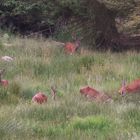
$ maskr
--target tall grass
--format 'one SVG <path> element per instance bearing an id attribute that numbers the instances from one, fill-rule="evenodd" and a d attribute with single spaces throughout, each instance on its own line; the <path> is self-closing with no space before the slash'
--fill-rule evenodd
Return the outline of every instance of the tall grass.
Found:
<path id="1" fill-rule="evenodd" d="M 140 77 L 140 64 L 139 66 L 140 58 L 140 54 L 136 52 L 114 53 L 108 52 L 104 53 L 93 51 L 93 52 L 83 49 L 79 54 L 69 55 L 65 54 L 62 47 L 57 47 L 52 43 L 50 44 L 48 40 L 43 39 L 39 39 L 12 37 L 5 38 L 4 36 L 0 36 L 0 56 L 8 55 L 14 57 L 14 61 L 10 62 L 5 62 L 0 59 L 0 69 L 5 68 L 6 72 L 2 79 L 9 79 L 9 86 L 6 88 L 0 87 L 0 138 L 4 140 L 20 140 L 24 139 L 37 140 L 52 139 L 61 140 L 66 139 L 71 140 L 75 139 L 92 140 L 94 139 L 99 140 L 124 140 L 139 139 L 140 135 L 140 123 L 140 110 L 139 106 L 140 96 L 138 95 L 126 96 L 122 98 L 118 93 L 118 89 L 120 88 L 122 80 L 129 82 L 134 79 Z M 96 88 L 100 91 L 105 92 L 114 99 L 114 103 L 97 103 L 89 101 L 80 95 L 79 88 L 86 85 L 89 85 Z M 48 97 L 48 102 L 42 105 L 38 105 L 31 102 L 32 95 L 39 91 L 44 92 Z M 52 85 L 57 87 L 57 97 L 55 102 L 51 98 L 50 88 Z M 4 45 L 5 41 L 13 45 L 8 46 Z"/>

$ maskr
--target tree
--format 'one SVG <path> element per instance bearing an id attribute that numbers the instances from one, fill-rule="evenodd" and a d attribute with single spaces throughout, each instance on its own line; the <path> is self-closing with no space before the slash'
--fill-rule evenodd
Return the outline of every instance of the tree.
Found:
<path id="1" fill-rule="evenodd" d="M 95 43 L 97 48 L 100 49 L 100 47 L 104 47 L 104 49 L 106 49 L 112 45 L 112 39 L 118 37 L 119 35 L 117 29 L 115 25 L 115 19 L 117 12 L 115 10 L 111 10 L 106 7 L 104 3 L 101 3 L 96 0 L 89 0 L 88 4 L 89 4 L 88 6 L 91 12 L 91 14 L 94 13 L 95 30 Z"/>
<path id="2" fill-rule="evenodd" d="M 131 10 L 134 8 L 135 4 L 136 3 L 132 0 L 102 0 L 104 1 L 98 0 L 87 0 L 85 5 L 88 7 L 88 8 L 87 12 L 91 21 L 94 22 L 95 30 L 94 28 L 95 34 L 95 44 L 97 49 L 105 49 L 103 50 L 109 49 L 118 50 L 121 45 L 119 40 L 120 36 L 116 27 L 116 26 L 115 18 L 118 16 L 126 16 L 129 12 L 131 8 Z"/>
<path id="3" fill-rule="evenodd" d="M 96 46 L 97 49 L 105 50 L 107 49 L 111 49 L 116 51 L 120 49 L 124 44 L 122 43 L 123 39 L 122 39 L 120 34 L 117 29 L 115 19 L 118 16 L 126 16 L 134 8 L 136 4 L 134 0 L 83 0 L 79 1 L 77 0 L 75 3 L 71 0 L 69 3 L 61 1 L 63 5 L 64 8 L 68 7 L 73 11 L 73 15 L 76 20 L 73 20 L 73 24 L 72 27 L 78 31 L 80 27 L 81 34 L 83 37 L 85 41 L 86 39 L 88 43 L 92 44 L 92 46 Z"/>
<path id="4" fill-rule="evenodd" d="M 125 16 L 135 7 L 136 3 L 134 0 L 53 0 L 55 1 L 49 0 L 44 0 L 40 1 L 36 0 L 27 0 L 29 1 L 21 0 L 3 0 L 3 3 L 0 4 L 0 27 L 7 27 L 12 29 L 12 31 L 17 31 L 25 35 L 28 32 L 34 32 L 43 31 L 41 32 L 47 35 L 51 35 L 55 33 L 59 34 L 63 31 L 69 29 L 69 33 L 74 31 L 79 33 L 83 37 L 83 41 L 86 41 L 94 46 L 98 49 L 104 49 L 104 50 L 112 48 L 116 50 L 118 49 L 118 46 L 121 46 L 120 39 L 120 35 L 117 30 L 116 25 L 115 18 L 118 16 Z"/>

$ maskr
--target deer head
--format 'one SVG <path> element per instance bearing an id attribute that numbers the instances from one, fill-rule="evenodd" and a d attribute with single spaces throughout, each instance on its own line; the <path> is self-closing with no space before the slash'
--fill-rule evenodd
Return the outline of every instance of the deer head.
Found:
<path id="1" fill-rule="evenodd" d="M 126 82 L 124 81 L 122 81 L 122 86 L 120 90 L 119 91 L 119 92 L 123 97 L 126 93 Z"/>
<path id="2" fill-rule="evenodd" d="M 56 99 L 56 87 L 55 86 L 51 86 L 51 92 L 53 101 L 54 100 Z"/>
<path id="3" fill-rule="evenodd" d="M 80 38 L 81 37 L 77 37 L 76 33 L 73 32 L 71 36 L 72 36 L 72 40 L 73 39 L 75 44 L 76 50 L 80 47 L 82 37 Z"/>

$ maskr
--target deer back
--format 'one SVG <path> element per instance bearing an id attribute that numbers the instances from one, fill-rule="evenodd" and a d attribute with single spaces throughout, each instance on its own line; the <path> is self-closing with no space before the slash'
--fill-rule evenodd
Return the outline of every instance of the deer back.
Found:
<path id="1" fill-rule="evenodd" d="M 38 92 L 40 93 L 35 94 L 32 99 L 32 101 L 40 104 L 47 102 L 47 96 L 41 92 Z"/>
<path id="2" fill-rule="evenodd" d="M 121 90 L 120 88 L 119 93 L 123 94 L 124 93 L 135 93 L 139 91 L 140 91 L 140 79 L 138 79 L 133 81 L 127 85 L 125 84 L 126 85 L 122 85 Z"/>
<path id="3" fill-rule="evenodd" d="M 86 95 L 84 96 L 91 98 L 89 97 L 94 98 L 98 98 L 96 97 L 100 95 L 100 92 L 95 89 L 88 86 L 80 89 L 80 93 L 83 95 Z"/>
<path id="4" fill-rule="evenodd" d="M 129 93 L 134 93 L 140 91 L 140 79 L 136 79 L 138 80 L 135 80 L 131 83 L 126 86 L 126 91 Z"/>

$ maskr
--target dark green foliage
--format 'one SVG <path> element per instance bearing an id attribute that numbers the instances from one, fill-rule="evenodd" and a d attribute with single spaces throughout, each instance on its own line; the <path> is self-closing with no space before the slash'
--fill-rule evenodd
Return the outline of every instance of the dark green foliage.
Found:
<path id="1" fill-rule="evenodd" d="M 102 4 L 101 2 L 97 0 L 91 1 L 93 0 L 59 0 L 55 1 L 47 0 L 42 1 L 30 0 L 26 1 L 18 0 L 4 0 L 0 5 L 0 18 L 1 22 L 0 27 L 5 28 L 9 27 L 11 31 L 15 32 L 19 32 L 25 35 L 28 34 L 34 33 L 33 35 L 43 34 L 48 37 L 49 36 L 55 37 L 56 39 L 64 41 L 71 39 L 71 33 L 74 32 L 78 33 L 80 37 L 82 37 L 84 42 L 85 42 L 92 46 L 92 49 L 96 45 L 98 49 L 102 48 L 107 49 L 110 47 L 116 47 L 116 44 L 114 44 L 110 41 L 118 35 L 116 26 L 115 25 L 115 19 L 116 15 L 125 15 L 121 13 L 129 14 L 130 9 L 133 9 L 135 2 L 132 0 L 127 1 L 119 0 L 108 0 L 103 0 Z M 103 34 L 100 37 L 99 33 Z"/>
<path id="2" fill-rule="evenodd" d="M 40 28 L 45 28 L 49 26 L 54 24 L 54 23 L 53 19 L 55 15 L 54 16 L 55 11 L 52 15 L 52 11 L 50 11 L 50 9 L 53 10 L 54 8 L 54 3 L 50 4 L 50 3 L 45 4 L 44 2 L 37 1 L 30 1 L 10 0 L 6 0 L 0 5 L 1 7 L 2 22 L 1 25 L 2 27 L 6 26 L 11 28 L 13 30 L 21 32 L 31 31 L 32 32 L 40 30 Z"/>

